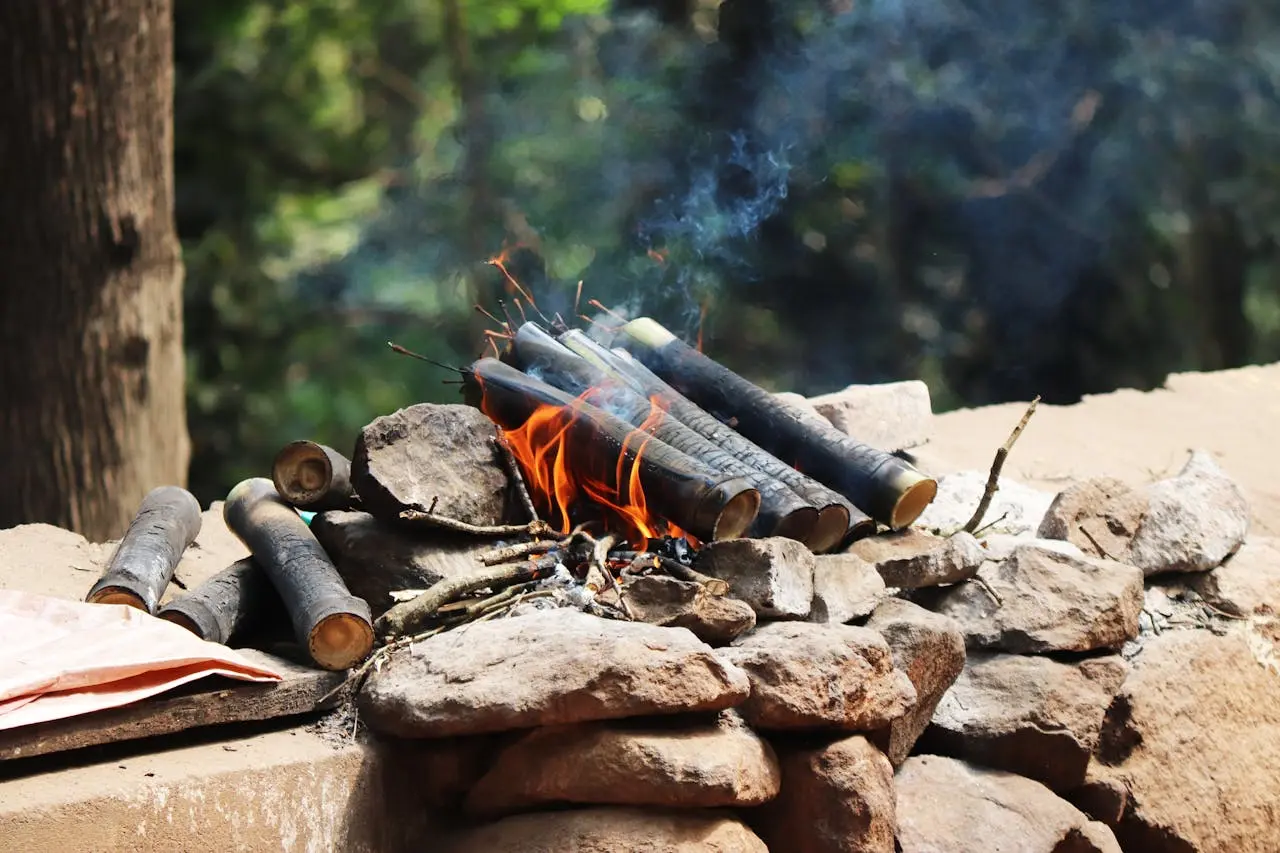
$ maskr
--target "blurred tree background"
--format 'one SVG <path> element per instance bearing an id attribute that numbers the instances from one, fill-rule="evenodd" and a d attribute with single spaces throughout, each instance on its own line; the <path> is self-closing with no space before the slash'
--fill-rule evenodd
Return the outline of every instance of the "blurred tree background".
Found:
<path id="1" fill-rule="evenodd" d="M 1171 370 L 1220 368 L 1280 358 L 1280 8 L 1257 0 L 1075 0 L 1046 6 L 1008 0 L 614 0 L 194 0 L 176 5 L 176 216 L 185 251 L 192 491 L 208 502 L 244 476 L 262 474 L 281 443 L 306 436 L 349 450 L 362 424 L 411 402 L 457 399 L 441 370 L 389 353 L 387 339 L 458 365 L 480 353 L 478 302 L 495 309 L 502 278 L 486 260 L 505 250 L 512 270 L 548 311 L 573 312 L 576 287 L 622 312 L 651 314 L 764 386 L 813 394 L 860 382 L 924 378 L 939 409 L 1042 395 L 1055 404 L 1120 387 L 1155 388 Z"/>

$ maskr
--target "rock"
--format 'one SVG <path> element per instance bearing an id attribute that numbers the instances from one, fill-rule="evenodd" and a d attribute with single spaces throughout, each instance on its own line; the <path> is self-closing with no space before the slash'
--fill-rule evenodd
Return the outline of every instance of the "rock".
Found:
<path id="1" fill-rule="evenodd" d="M 985 490 L 990 471 L 967 470 L 943 475 L 938 478 L 938 494 L 913 525 L 918 528 L 946 535 L 962 530 L 976 509 Z M 984 516 L 982 532 L 1021 535 L 1033 535 L 1053 500 L 1054 496 L 1003 477 L 998 480 L 999 488 Z"/>
<path id="2" fill-rule="evenodd" d="M 375 619 L 396 603 L 390 593 L 399 590 L 424 589 L 443 579 L 473 573 L 482 567 L 476 556 L 493 547 L 493 542 L 442 530 L 415 535 L 364 512 L 350 511 L 331 511 L 317 514 L 310 527 L 332 560 L 352 593 L 368 602 Z"/>
<path id="3" fill-rule="evenodd" d="M 1086 815 L 1039 783 L 1010 773 L 976 767 L 955 759 L 930 755 L 910 757 L 896 773 L 897 839 L 901 853 L 1107 853 L 1122 853 L 1108 827 L 1090 820 Z"/>
<path id="4" fill-rule="evenodd" d="M 742 538 L 708 543 L 697 556 L 696 567 L 699 571 L 726 581 L 733 595 L 749 604 L 758 615 L 771 618 L 804 618 L 808 616 L 812 602 L 815 558 L 812 552 L 800 542 L 782 536 L 757 539 Z"/>
<path id="5" fill-rule="evenodd" d="M 1280 540 L 1269 537 L 1249 537 L 1237 552 L 1212 571 L 1192 576 L 1189 581 L 1190 586 L 1210 604 L 1227 613 L 1239 616 L 1280 613 Z"/>
<path id="6" fill-rule="evenodd" d="M 810 398 L 809 402 L 817 413 L 824 417 L 842 432 L 866 444 L 888 450 L 899 450 L 918 446 L 927 442 L 932 435 L 933 417 L 928 386 L 919 379 L 879 384 L 849 386 L 842 390 Z"/>
<path id="7" fill-rule="evenodd" d="M 1128 791 L 1128 800 L 1115 832 L 1126 850 L 1160 853 L 1191 850 L 1260 853 L 1280 850 L 1280 822 L 1276 818 L 1276 781 L 1280 776 L 1280 676 L 1262 664 L 1280 635 L 1272 624 L 1270 637 L 1256 626 L 1239 625 L 1224 637 L 1202 630 L 1172 630 L 1146 640 L 1141 654 L 1132 661 L 1133 669 L 1108 712 L 1090 775 Z"/>
<path id="8" fill-rule="evenodd" d="M 900 589 L 910 589 L 958 583 L 974 576 L 986 558 L 986 553 L 970 533 L 960 532 L 945 539 L 917 529 L 909 529 L 865 538 L 856 542 L 849 548 L 849 552 L 873 564 L 887 586 Z"/>
<path id="9" fill-rule="evenodd" d="M 983 535 L 979 543 L 986 552 L 986 560 L 999 561 L 1008 558 L 1017 548 L 1028 545 L 1075 557 L 1089 556 L 1078 547 L 1070 542 L 1061 540 L 1004 534 Z"/>
<path id="10" fill-rule="evenodd" d="M 865 616 L 872 612 L 885 594 L 885 583 L 873 566 L 852 554 L 829 554 L 816 556 L 813 579 L 814 593 L 808 621 L 824 623 L 845 623 Z"/>
<path id="11" fill-rule="evenodd" d="M 979 574 L 1002 601 L 999 605 L 975 580 L 944 590 L 926 591 L 919 602 L 958 621 L 970 649 L 991 649 L 1017 653 L 1078 652 L 1117 648 L 1137 637 L 1143 600 L 1143 577 L 1141 571 L 1116 561 L 1073 557 L 1032 546 L 1022 546 L 1004 561 L 985 563 Z"/>
<path id="12" fill-rule="evenodd" d="M 916 691 L 916 704 L 912 709 L 872 736 L 895 767 L 906 760 L 918 738 L 926 729 L 940 700 L 962 671 L 967 657 L 964 638 L 955 620 L 931 612 L 902 599 L 892 598 L 881 603 L 866 624 L 867 628 L 879 633 L 890 647 L 895 666 L 906 673 Z"/>
<path id="13" fill-rule="evenodd" d="M 719 659 L 711 649 L 686 630 L 597 618 L 573 610 L 561 609 L 478 623 L 448 631 L 394 652 L 385 665 L 370 674 L 358 698 L 361 717 L 373 730 L 403 737 L 443 737 L 634 716 L 720 710 L 743 703 L 751 690 L 745 673 Z"/>
<path id="14" fill-rule="evenodd" d="M 862 736 L 852 736 L 817 748 L 781 748 L 782 790 L 780 796 L 759 810 L 753 822 L 756 830 L 771 850 L 793 853 L 893 853 L 896 821 L 893 767 L 885 756 Z"/>
<path id="15" fill-rule="evenodd" d="M 976 653 L 970 655 L 962 673 L 937 707 L 932 723 L 920 743 L 921 750 L 1023 775 L 1061 793 L 1083 784 L 1091 753 L 1097 745 L 1104 715 L 1129 670 L 1127 664 L 1116 654 L 1068 664 L 1047 658 L 1004 654 Z"/>
<path id="16" fill-rule="evenodd" d="M 518 505 L 496 442 L 497 426 L 479 410 L 468 405 L 424 403 L 410 406 L 375 420 L 361 430 L 352 460 L 351 479 L 365 509 L 377 517 L 395 523 L 403 510 L 428 508 L 435 502 L 435 513 L 471 524 L 488 525 L 514 520 Z"/>
<path id="17" fill-rule="evenodd" d="M 656 625 L 686 628 L 709 645 L 725 645 L 756 625 L 756 616 L 750 605 L 736 598 L 707 594 L 701 584 L 680 580 L 662 575 L 634 576 L 624 577 L 622 584 L 625 600 L 636 620 Z"/>
<path id="18" fill-rule="evenodd" d="M 474 815 L 490 816 L 556 804 L 584 804 L 708 808 L 760 805 L 778 795 L 781 776 L 773 749 L 747 727 L 737 714 L 729 710 L 705 722 L 685 719 L 581 724 L 534 729 L 503 750 L 467 798 L 467 811 Z"/>
<path id="19" fill-rule="evenodd" d="M 470 791 L 485 774 L 503 743 L 503 735 L 430 739 L 378 739 L 374 744 L 385 779 L 411 781 L 414 802 L 449 815 L 460 812 Z"/>
<path id="20" fill-rule="evenodd" d="M 105 568 L 114 550 L 114 545 L 91 543 L 78 533 L 42 523 L 21 525 L 0 531 L 0 589 L 12 589 L 82 601 Z"/>
<path id="21" fill-rule="evenodd" d="M 1195 451 L 1177 477 L 1150 484 L 1144 491 L 1148 504 L 1147 512 L 1124 557 L 1124 561 L 1140 568 L 1148 576 L 1166 572 L 1200 572 L 1215 568 L 1239 548 L 1246 538 L 1250 523 L 1249 505 L 1240 488 L 1206 452 Z"/>
<path id="22" fill-rule="evenodd" d="M 1194 451 L 1179 475 L 1133 490 L 1111 477 L 1075 484 L 1056 497 L 1039 530 L 1042 536 L 1067 540 L 1086 553 L 1127 563 L 1141 568 L 1146 576 L 1175 572 L 1202 572 L 1215 568 L 1239 548 L 1249 530 L 1250 509 L 1241 489 L 1206 452 Z"/>
<path id="23" fill-rule="evenodd" d="M 751 726 L 763 730 L 793 730 L 874 731 L 902 716 L 915 705 L 915 691 L 906 675 L 895 668 L 886 640 L 872 630 L 852 626 L 789 622 L 766 623 L 717 653 L 725 660 L 747 672 L 751 685 L 750 697 L 739 708 Z"/>
<path id="24" fill-rule="evenodd" d="M 762 840 L 741 822 L 726 815 L 685 810 L 658 811 L 629 808 L 593 808 L 517 815 L 460 833 L 443 846 L 443 853 L 770 853 Z"/>

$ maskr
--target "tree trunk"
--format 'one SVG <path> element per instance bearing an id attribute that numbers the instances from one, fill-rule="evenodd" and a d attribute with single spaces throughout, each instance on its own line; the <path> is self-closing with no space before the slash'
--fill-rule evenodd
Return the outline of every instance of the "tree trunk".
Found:
<path id="1" fill-rule="evenodd" d="M 173 82 L 171 0 L 6 0 L 0 4 L 0 271 L 0 483 L 0 527 L 38 521 L 66 526 L 96 541 L 120 536 L 147 490 L 163 484 L 185 485 L 189 452 L 184 400 L 181 299 L 183 269 L 173 221 Z"/>

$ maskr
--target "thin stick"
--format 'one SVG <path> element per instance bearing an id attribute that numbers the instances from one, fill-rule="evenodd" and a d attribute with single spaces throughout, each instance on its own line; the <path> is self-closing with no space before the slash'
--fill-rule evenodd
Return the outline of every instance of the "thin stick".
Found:
<path id="1" fill-rule="evenodd" d="M 580 279 L 577 285 L 573 311 L 574 315 L 581 314 L 579 309 L 583 288 L 583 280 Z"/>
<path id="2" fill-rule="evenodd" d="M 470 372 L 468 369 L 449 365 L 432 359 L 408 349 L 389 340 L 387 344 L 394 352 L 414 358 L 444 369 L 459 373 L 464 375 Z"/>
<path id="3" fill-rule="evenodd" d="M 440 580 L 421 595 L 411 601 L 398 604 L 386 611 L 375 623 L 379 635 L 385 637 L 400 637 L 413 632 L 436 613 L 439 607 L 467 593 L 488 587 L 504 586 L 536 580 L 543 568 L 537 563 L 522 563 L 487 568 L 470 575 Z"/>
<path id="4" fill-rule="evenodd" d="M 526 314 L 519 297 L 514 297 L 513 302 L 521 317 L 522 323 L 528 322 Z"/>
<path id="5" fill-rule="evenodd" d="M 999 488 L 998 483 L 1003 466 L 1013 446 L 1029 422 L 1041 398 L 1037 395 L 1031 402 L 1026 411 L 1005 442 L 996 452 L 982 497 L 974 514 L 962 529 L 971 534 L 978 528 L 994 497 Z"/>
<path id="6" fill-rule="evenodd" d="M 476 311 L 496 323 L 501 327 L 508 331 L 510 330 L 510 327 L 478 303 L 473 306 Z"/>
<path id="7" fill-rule="evenodd" d="M 991 586 L 987 580 L 979 575 L 974 575 L 974 579 L 992 600 L 999 606 L 1003 607 L 1003 599 Z"/>
<path id="8" fill-rule="evenodd" d="M 659 567 L 668 574 L 678 579 L 701 584 L 710 595 L 723 596 L 729 592 L 729 587 L 726 581 L 703 574 L 670 558 L 659 556 L 657 558 Z"/>
<path id="9" fill-rule="evenodd" d="M 494 339 L 490 337 L 491 338 L 486 338 L 487 345 L 492 349 L 493 357 L 496 358 L 501 358 L 501 353 Z"/>
<path id="10" fill-rule="evenodd" d="M 513 336 L 511 334 L 504 331 L 487 330 L 483 330 L 483 334 L 490 339 L 511 340 Z"/>
<path id="11" fill-rule="evenodd" d="M 602 537 L 594 541 L 591 558 L 588 563 L 584 585 L 593 592 L 599 592 L 602 586 L 603 575 L 609 574 L 606 564 L 609 549 L 616 543 L 616 537 L 611 534 Z"/>
<path id="12" fill-rule="evenodd" d="M 996 525 L 1007 519 L 1009 515 L 1009 511 L 1008 510 L 995 519 L 985 524 L 973 532 L 973 536 L 979 536 Z"/>
<path id="13" fill-rule="evenodd" d="M 624 323 L 628 322 L 623 316 L 603 305 L 599 300 L 593 298 L 588 301 L 588 304 L 603 312 L 614 319 Z"/>
<path id="14" fill-rule="evenodd" d="M 522 504 L 531 521 L 539 521 L 539 516 L 528 489 L 518 462 L 509 444 L 503 436 L 499 435 L 495 439 L 509 476 L 515 486 Z"/>
<path id="15" fill-rule="evenodd" d="M 473 535 L 502 537 L 506 536 L 525 535 L 559 539 L 563 536 L 539 519 L 520 525 L 476 525 L 439 515 L 429 510 L 425 511 L 412 509 L 402 511 L 399 516 L 402 520 L 410 522 L 421 522 L 429 526 L 439 527 Z"/>
<path id="16" fill-rule="evenodd" d="M 509 329 L 514 329 L 517 325 L 505 301 L 500 297 L 496 299 L 506 319 L 506 327 Z"/>

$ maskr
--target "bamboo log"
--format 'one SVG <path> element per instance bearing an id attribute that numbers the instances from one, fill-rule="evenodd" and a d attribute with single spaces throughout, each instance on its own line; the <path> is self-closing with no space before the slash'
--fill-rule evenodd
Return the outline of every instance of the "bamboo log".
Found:
<path id="1" fill-rule="evenodd" d="M 736 430 L 782 459 L 795 460 L 796 467 L 834 489 L 878 521 L 896 530 L 910 525 L 936 496 L 937 482 L 898 457 L 864 444 L 831 427 L 802 416 L 764 390 L 690 347 L 651 318 L 640 318 L 623 325 L 618 339 L 640 362 L 720 420 L 733 423 Z"/>
<path id="2" fill-rule="evenodd" d="M 255 560 L 270 579 L 289 613 L 298 642 L 306 647 L 313 661 L 324 669 L 345 670 L 370 655 L 374 639 L 369 603 L 351 594 L 334 565 L 305 522 L 265 478 L 251 478 L 240 483 L 231 490 L 224 505 L 224 518 L 229 528 L 246 544 Z"/>
<path id="3" fill-rule="evenodd" d="M 612 351 L 600 345 L 578 330 L 571 330 L 560 336 L 560 340 L 571 350 L 630 384 L 641 393 L 658 396 L 667 408 L 669 415 L 733 456 L 785 484 L 810 504 L 818 508 L 819 518 L 807 544 L 815 553 L 825 553 L 851 541 L 873 534 L 877 527 L 872 519 L 842 496 L 787 464 L 710 415 L 626 353 Z"/>
<path id="4" fill-rule="evenodd" d="M 638 428 L 653 412 L 653 402 L 620 379 L 602 370 L 570 350 L 531 321 L 519 327 L 509 351 L 511 358 L 507 363 L 575 397 L 588 392 L 587 401 L 618 416 Z M 819 516 L 817 508 L 808 505 L 786 485 L 738 459 L 664 412 L 662 416 L 648 431 L 663 442 L 723 474 L 744 479 L 761 493 L 760 513 L 750 533 L 755 536 L 783 536 L 809 544 Z"/>
<path id="5" fill-rule="evenodd" d="M 740 538 L 756 520 L 761 494 L 742 478 L 727 477 L 648 434 L 641 433 L 619 418 L 489 357 L 474 362 L 465 389 L 470 400 L 506 431 L 519 429 L 542 406 L 558 407 L 568 414 L 567 433 L 563 449 L 567 470 L 604 486 L 625 500 L 627 484 L 617 482 L 623 471 L 635 471 L 651 512 L 704 540 Z"/>
<path id="6" fill-rule="evenodd" d="M 288 614 L 280 597 L 268 576 L 251 557 L 236 562 L 192 589 L 172 599 L 158 610 L 157 616 L 180 625 L 205 640 L 226 645 L 264 629 L 269 629 L 277 620 L 288 621 Z"/>
<path id="7" fill-rule="evenodd" d="M 184 552 L 196 538 L 202 526 L 201 510 L 198 502 L 190 492 L 177 486 L 164 486 L 154 489 L 145 496 L 134 519 L 116 548 L 107 567 L 86 596 L 88 603 L 125 604 L 152 614 L 171 579 Z"/>
<path id="8" fill-rule="evenodd" d="M 276 456 L 272 470 L 272 481 L 278 493 L 296 508 L 318 512 L 352 508 L 357 500 L 351 481 L 351 461 L 333 448 L 308 440 L 298 440 L 285 445 Z"/>

